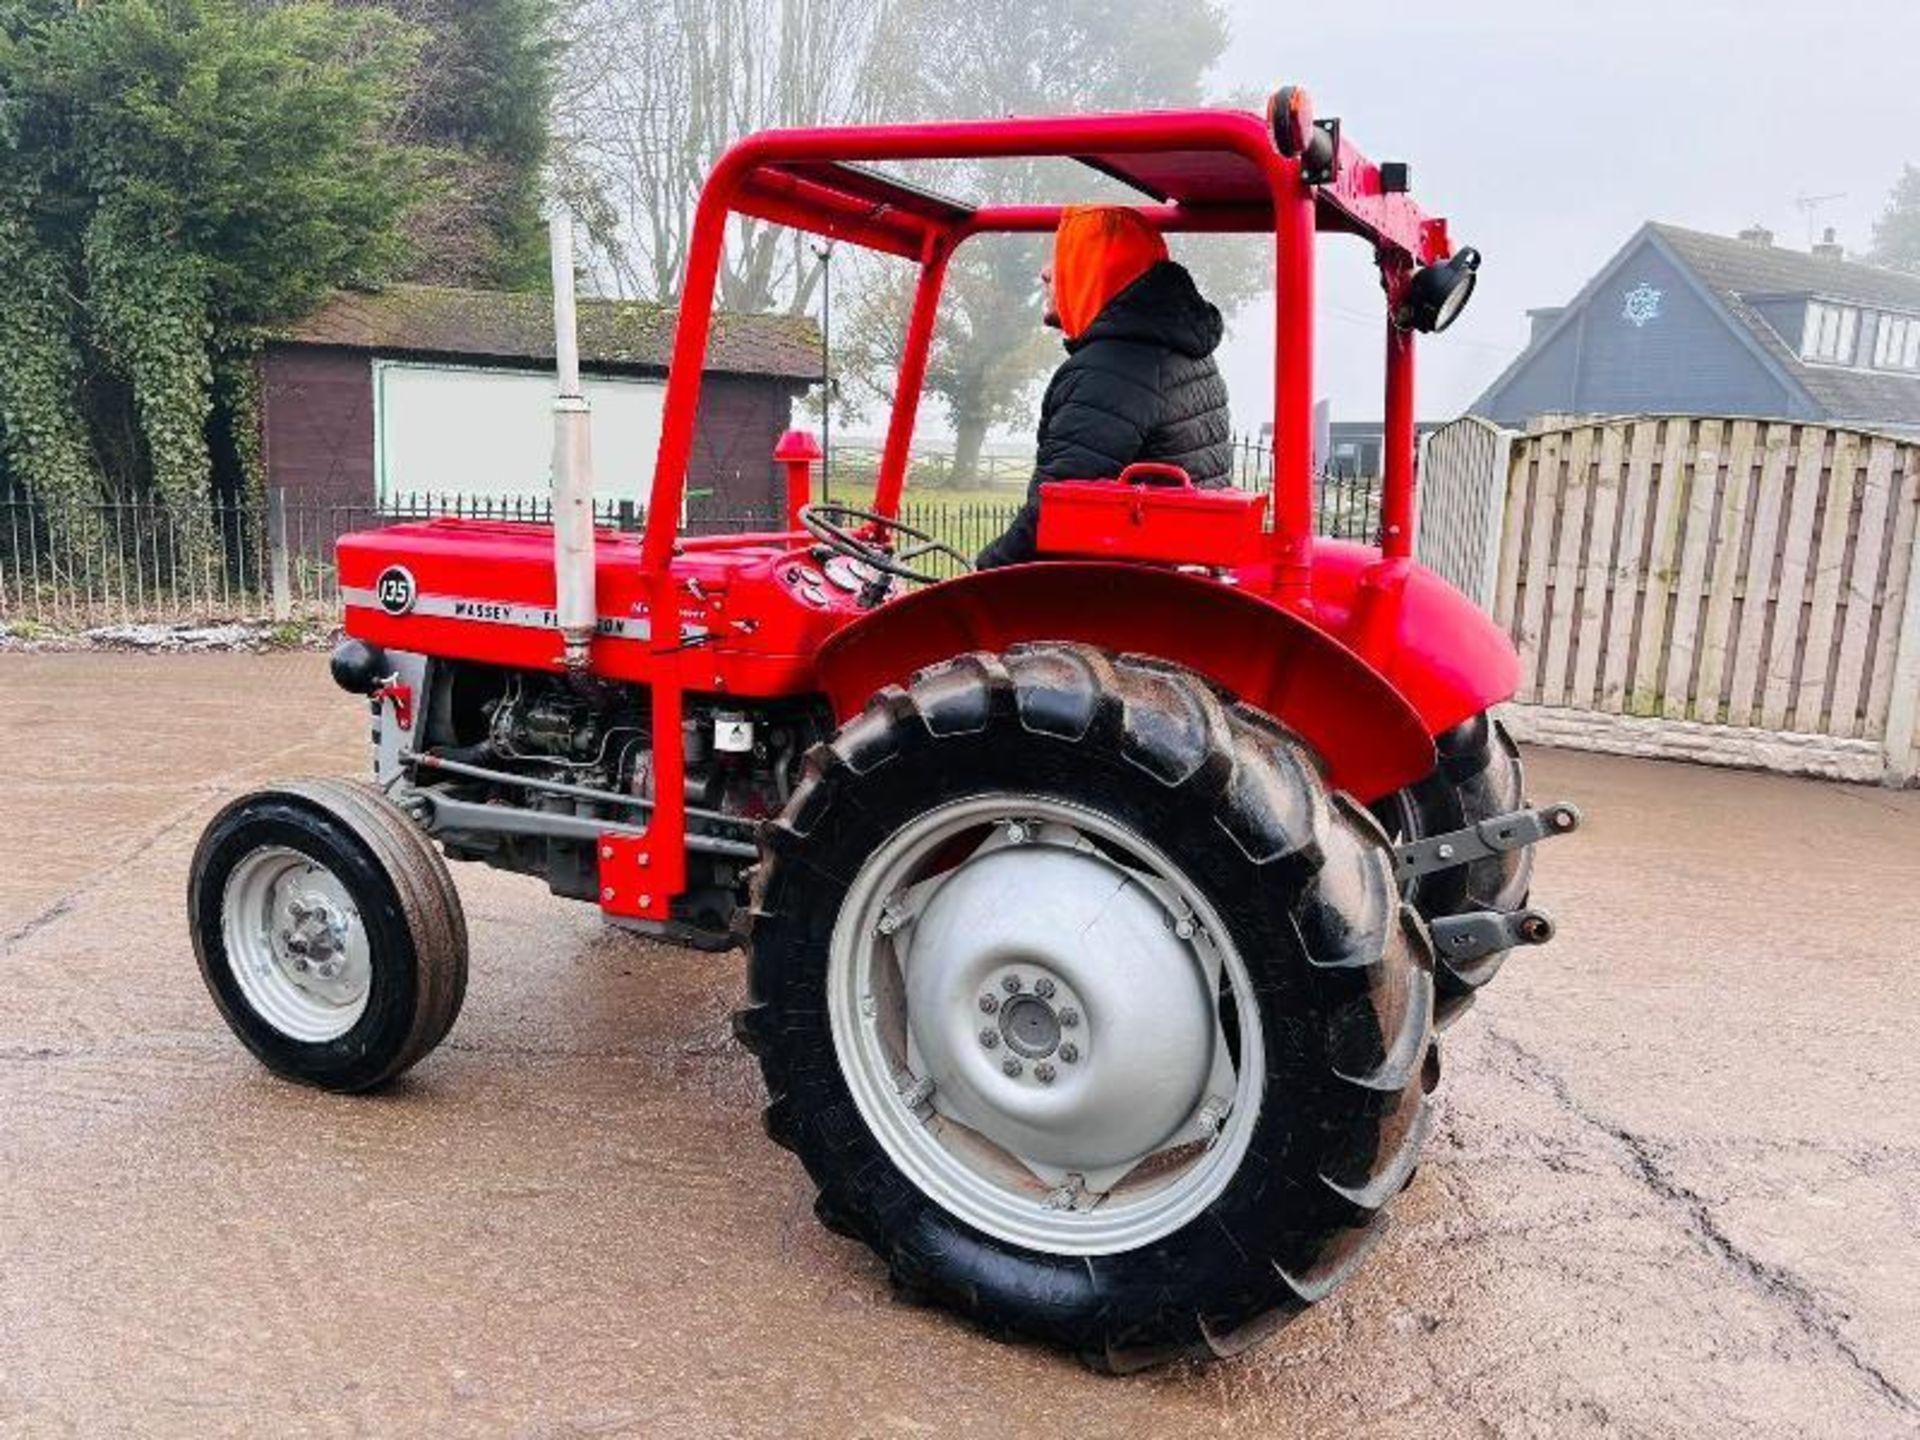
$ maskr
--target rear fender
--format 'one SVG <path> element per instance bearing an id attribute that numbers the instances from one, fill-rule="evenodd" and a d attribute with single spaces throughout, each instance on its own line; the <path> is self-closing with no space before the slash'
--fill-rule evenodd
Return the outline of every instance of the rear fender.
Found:
<path id="1" fill-rule="evenodd" d="M 1319 540 L 1314 546 L 1312 572 L 1313 619 L 1376 669 L 1419 712 L 1430 734 L 1438 735 L 1512 697 L 1520 679 L 1520 659 L 1508 634 L 1472 601 L 1437 574 L 1409 559 L 1383 559 L 1376 549 L 1346 542 Z M 1262 578 L 1249 573 L 1244 579 L 1257 586 Z"/>
<path id="2" fill-rule="evenodd" d="M 839 718 L 851 718 L 879 689 L 906 681 L 915 671 L 955 655 L 976 651 L 1000 652 L 1026 641 L 1070 641 L 1164 659 L 1190 668 L 1289 727 L 1320 753 L 1334 786 L 1368 801 L 1423 778 L 1436 764 L 1431 732 L 1419 712 L 1386 678 L 1346 645 L 1310 622 L 1236 587 L 1168 570 L 1109 563 L 1048 562 L 979 572 L 904 596 L 872 612 L 836 634 L 817 654 L 818 680 Z"/>

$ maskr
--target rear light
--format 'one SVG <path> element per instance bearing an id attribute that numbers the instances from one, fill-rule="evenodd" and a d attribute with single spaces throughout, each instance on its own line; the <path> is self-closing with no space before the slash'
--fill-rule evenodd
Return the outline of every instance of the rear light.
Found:
<path id="1" fill-rule="evenodd" d="M 1335 179 L 1338 167 L 1340 123 L 1337 119 L 1316 121 L 1311 100 L 1304 87 L 1288 86 L 1275 93 L 1268 102 L 1268 119 L 1276 149 L 1284 158 L 1299 160 L 1303 180 L 1310 185 L 1324 185 Z"/>
<path id="2" fill-rule="evenodd" d="M 1269 99 L 1267 115 L 1276 148 L 1284 158 L 1298 159 L 1305 153 L 1314 131 L 1312 100 L 1304 86 L 1285 86 Z"/>

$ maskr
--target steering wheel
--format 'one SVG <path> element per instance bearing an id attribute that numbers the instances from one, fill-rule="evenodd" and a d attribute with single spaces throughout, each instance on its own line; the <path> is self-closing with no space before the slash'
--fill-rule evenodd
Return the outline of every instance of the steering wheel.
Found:
<path id="1" fill-rule="evenodd" d="M 801 524 L 818 542 L 881 573 L 923 584 L 937 583 L 942 577 L 913 568 L 909 562 L 930 554 L 945 555 L 966 571 L 974 570 L 973 562 L 952 547 L 924 531 L 865 509 L 834 503 L 805 504 L 797 514 Z M 889 540 L 868 537 L 857 531 L 853 522 L 859 522 L 858 530 L 889 532 L 917 543 L 896 551 Z"/>

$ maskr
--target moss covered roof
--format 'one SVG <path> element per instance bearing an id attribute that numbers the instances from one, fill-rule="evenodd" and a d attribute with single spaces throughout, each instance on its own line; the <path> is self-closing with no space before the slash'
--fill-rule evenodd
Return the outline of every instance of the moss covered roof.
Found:
<path id="1" fill-rule="evenodd" d="M 278 330 L 273 338 L 283 343 L 346 348 L 388 354 L 424 354 L 551 361 L 555 354 L 551 297 L 544 295 L 396 284 L 378 292 L 341 291 L 307 318 Z M 817 381 L 821 374 L 819 329 L 808 316 L 716 314 L 707 353 L 707 371 Z M 673 307 L 641 302 L 582 299 L 578 304 L 578 331 L 582 364 L 593 367 L 666 370 L 678 313 Z"/>

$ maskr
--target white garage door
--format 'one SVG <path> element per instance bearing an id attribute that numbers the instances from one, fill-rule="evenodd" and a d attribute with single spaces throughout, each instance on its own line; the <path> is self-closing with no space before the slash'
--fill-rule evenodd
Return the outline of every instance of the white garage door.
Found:
<path id="1" fill-rule="evenodd" d="M 540 498 L 549 495 L 553 436 L 553 374 L 377 360 L 374 365 L 376 475 L 380 502 L 433 494 L 491 498 Z M 598 499 L 644 502 L 655 470 L 665 386 L 656 381 L 589 376 L 583 384 L 592 408 L 592 441 Z"/>

